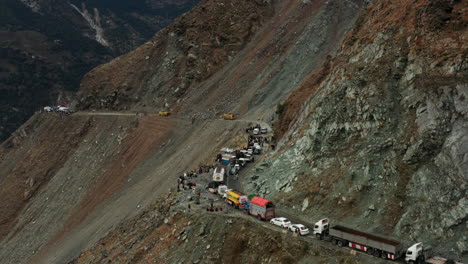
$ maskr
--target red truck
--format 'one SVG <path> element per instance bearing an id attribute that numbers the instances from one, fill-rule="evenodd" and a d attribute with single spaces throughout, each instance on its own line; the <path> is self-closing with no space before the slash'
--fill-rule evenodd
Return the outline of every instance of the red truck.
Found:
<path id="1" fill-rule="evenodd" d="M 270 200 L 256 196 L 250 200 L 249 214 L 257 217 L 258 219 L 263 220 L 269 220 L 275 217 L 275 208 L 274 204 Z"/>

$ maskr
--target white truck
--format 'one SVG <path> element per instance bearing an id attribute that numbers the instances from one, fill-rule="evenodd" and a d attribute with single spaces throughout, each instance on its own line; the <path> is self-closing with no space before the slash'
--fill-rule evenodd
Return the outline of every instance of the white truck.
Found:
<path id="1" fill-rule="evenodd" d="M 226 167 L 224 166 L 218 166 L 218 167 L 214 169 L 213 176 L 213 178 L 212 178 L 214 182 L 224 182 L 224 178 L 227 172 Z"/>
<path id="2" fill-rule="evenodd" d="M 433 257 L 431 249 L 424 249 L 422 243 L 418 243 L 408 248 L 406 252 L 403 249 L 403 244 L 398 241 L 363 232 L 346 227 L 338 225 L 330 227 L 328 218 L 326 218 L 315 223 L 313 230 L 313 234 L 319 239 L 323 239 L 331 242 L 341 247 L 348 247 L 363 251 L 371 255 L 385 259 L 395 260 L 404 257 L 406 263 L 415 264 L 463 264 L 453 260 L 440 257 Z"/>
<path id="3" fill-rule="evenodd" d="M 405 258 L 405 262 L 413 264 L 425 263 L 430 264 L 462 264 L 462 263 L 454 261 L 454 260 L 442 258 L 443 257 L 432 256 L 432 250 L 429 248 L 424 248 L 422 242 L 415 244 L 408 248 L 406 252 Z"/>
<path id="4" fill-rule="evenodd" d="M 403 248 L 403 244 L 398 241 L 363 232 L 339 225 L 337 225 L 330 227 L 327 219 L 322 219 L 314 225 L 314 235 L 321 239 L 325 239 L 341 247 L 348 247 L 365 252 L 376 257 L 393 260 L 398 259 L 404 253 Z"/>

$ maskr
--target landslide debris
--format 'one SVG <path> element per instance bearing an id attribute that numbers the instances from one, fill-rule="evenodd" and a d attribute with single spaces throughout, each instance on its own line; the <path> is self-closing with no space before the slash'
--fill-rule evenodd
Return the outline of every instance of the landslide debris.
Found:
<path id="1" fill-rule="evenodd" d="M 18 221 L 17 218 L 23 208 L 28 204 L 29 200 L 47 184 L 64 164 L 87 133 L 93 122 L 88 118 L 77 119 L 72 124 L 66 120 L 52 116 L 42 119 L 35 116 L 30 120 L 8 140 L 2 146 L 0 151 L 2 174 L 5 176 L 1 178 L 0 198 L 2 202 L 0 206 L 0 240 L 4 239 Z M 28 149 L 22 153 L 21 159 L 17 159 L 16 155 L 8 155 L 17 152 L 21 153 L 24 148 Z M 43 133 L 33 133 L 38 130 Z M 32 140 L 28 137 L 35 137 Z M 55 135 L 52 137 L 47 135 Z"/>
<path id="2" fill-rule="evenodd" d="M 81 84 L 79 105 L 80 109 L 100 108 L 118 110 L 133 108 L 137 105 L 141 108 L 148 106 L 155 107 L 173 106 L 181 97 L 217 71 L 242 49 L 262 24 L 264 20 L 273 14 L 273 9 L 269 1 L 242 1 L 224 0 L 220 1 L 208 0 L 195 7 L 189 12 L 176 19 L 174 23 L 159 32 L 154 38 L 135 50 L 108 63 L 96 68 L 86 75 Z"/>
<path id="3" fill-rule="evenodd" d="M 468 141 L 466 97 L 468 93 L 466 57 L 468 49 L 465 31 L 468 18 L 466 1 L 400 1 L 388 5 L 388 1 L 373 1 L 344 41 L 338 54 L 317 73 L 310 75 L 282 106 L 281 118 L 276 126 L 282 138 L 279 145 L 280 149 L 256 168 L 256 172 L 246 182 L 248 191 L 261 194 L 279 202 L 280 206 L 290 208 L 291 214 L 299 214 L 314 220 L 330 216 L 334 221 L 367 231 L 395 237 L 408 242 L 423 241 L 434 246 L 439 253 L 464 259 L 468 251 L 466 231 L 468 206 L 467 193 L 467 180 L 468 170 L 466 159 Z"/>

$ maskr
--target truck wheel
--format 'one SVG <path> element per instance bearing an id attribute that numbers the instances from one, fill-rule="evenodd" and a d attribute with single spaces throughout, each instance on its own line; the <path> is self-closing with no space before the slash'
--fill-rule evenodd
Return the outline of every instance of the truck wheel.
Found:
<path id="1" fill-rule="evenodd" d="M 374 255 L 375 257 L 380 258 L 381 252 L 378 250 L 374 250 Z"/>
<path id="2" fill-rule="evenodd" d="M 332 239 L 331 241 L 333 242 L 331 243 L 336 245 L 337 244 L 337 240 L 333 238 Z"/>
<path id="3" fill-rule="evenodd" d="M 387 259 L 387 253 L 384 251 L 382 251 L 380 257 L 383 259 Z"/>
<path id="4" fill-rule="evenodd" d="M 372 255 L 374 255 L 374 249 L 372 248 L 368 248 L 367 250 L 367 254 Z"/>
<path id="5" fill-rule="evenodd" d="M 343 241 L 339 240 L 338 239 L 337 244 L 339 247 L 343 247 L 344 244 Z"/>
<path id="6" fill-rule="evenodd" d="M 262 219 L 260 215 L 257 215 L 257 218 L 260 222 Z"/>
<path id="7" fill-rule="evenodd" d="M 322 240 L 321 234 L 318 233 L 316 234 L 315 235 L 318 240 Z"/>

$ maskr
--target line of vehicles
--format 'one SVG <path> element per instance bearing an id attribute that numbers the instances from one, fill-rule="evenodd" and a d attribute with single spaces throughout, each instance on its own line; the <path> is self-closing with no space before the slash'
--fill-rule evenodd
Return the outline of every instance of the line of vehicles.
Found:
<path id="1" fill-rule="evenodd" d="M 312 235 L 318 239 L 330 242 L 340 247 L 348 247 L 368 254 L 378 258 L 395 261 L 402 261 L 413 264 L 463 264 L 454 260 L 433 256 L 431 247 L 424 247 L 422 243 L 416 243 L 405 250 L 405 245 L 399 241 L 364 232 L 340 225 L 330 225 L 330 221 L 326 218 L 316 222 L 310 230 L 305 224 L 294 224 L 285 217 L 276 217 L 275 206 L 273 202 L 257 195 L 247 195 L 235 190 L 229 189 L 224 183 L 224 177 L 228 167 L 245 166 L 238 154 L 252 156 L 255 154 L 259 154 L 262 146 L 258 145 L 259 152 L 256 151 L 254 146 L 256 138 L 251 143 L 249 139 L 249 148 L 239 151 L 224 148 L 222 156 L 217 158 L 222 165 L 219 170 L 215 169 L 213 176 L 213 181 L 220 183 L 214 191 L 224 198 L 226 202 L 235 208 L 243 211 L 255 217 L 259 220 L 268 221 L 272 224 L 296 233 L 303 236 Z M 256 136 L 265 132 L 258 126 L 246 130 Z"/>
<path id="2" fill-rule="evenodd" d="M 340 225 L 336 225 L 330 226 L 329 220 L 325 218 L 315 223 L 312 230 L 312 234 L 318 239 L 330 242 L 340 247 L 348 247 L 356 250 L 361 251 L 378 258 L 390 260 L 404 260 L 405 263 L 416 264 L 463 264 L 451 259 L 447 259 L 433 255 L 431 247 L 424 247 L 422 242 L 416 243 L 405 250 L 404 244 L 396 240 L 391 239 L 364 232 Z M 227 203 L 238 209 L 243 210 L 260 220 L 267 220 L 272 224 L 296 233 L 303 236 L 309 235 L 310 231 L 308 227 L 302 224 L 294 224 L 285 217 L 275 217 L 275 207 L 272 201 L 258 196 L 250 195 L 246 195 L 234 190 L 225 189 Z M 223 195 L 223 190 L 219 193 Z"/>
<path id="3" fill-rule="evenodd" d="M 445 259 L 441 257 L 436 257 L 432 256 L 432 251 L 429 247 L 425 248 L 423 247 L 423 243 L 417 243 L 408 248 L 405 252 L 404 248 L 404 244 L 396 240 L 386 238 L 339 225 L 330 226 L 328 219 L 323 219 L 315 223 L 313 230 L 313 234 L 319 239 L 329 241 L 340 247 L 349 247 L 383 259 L 395 260 L 404 258 L 405 263 L 415 263 L 446 264 L 462 264 L 450 259 Z"/>
<path id="4" fill-rule="evenodd" d="M 226 203 L 239 210 L 246 212 L 246 213 L 255 217 L 259 220 L 272 220 L 275 216 L 275 206 L 273 202 L 269 200 L 256 195 L 246 195 L 236 190 L 228 189 L 226 185 L 219 185 L 217 192 L 221 197 L 225 199 Z"/>
<path id="5" fill-rule="evenodd" d="M 422 264 L 426 263 L 431 264 L 462 264 L 450 259 L 434 256 L 431 247 L 423 247 L 423 243 L 417 243 L 411 246 L 405 251 L 403 243 L 396 240 L 390 239 L 367 233 L 347 227 L 339 225 L 335 225 L 330 227 L 329 220 L 325 218 L 315 223 L 313 230 L 313 234 L 317 239 L 331 242 L 340 247 L 348 247 L 365 252 L 378 258 L 393 260 L 404 259 L 405 263 Z M 270 223 L 297 233 L 301 235 L 307 235 L 310 233 L 308 228 L 301 224 L 292 224 L 291 221 L 284 217 L 270 219 Z"/>
<path id="6" fill-rule="evenodd" d="M 406 263 L 417 264 L 463 264 L 453 260 L 440 257 L 434 256 L 431 247 L 423 247 L 423 243 L 417 243 L 405 250 L 404 244 L 396 240 L 391 239 L 364 232 L 340 225 L 336 225 L 330 226 L 330 221 L 326 218 L 315 223 L 312 229 L 312 235 L 318 239 L 330 242 L 340 247 L 347 247 L 364 252 L 375 257 L 395 261 L 400 260 Z M 267 199 L 254 195 L 247 195 L 235 190 L 228 189 L 227 185 L 220 185 L 217 192 L 222 197 L 226 199 L 226 202 L 235 208 L 243 211 L 255 217 L 259 220 L 269 221 L 272 224 L 296 233 L 302 236 L 310 235 L 310 231 L 308 227 L 302 224 L 293 224 L 290 220 L 285 217 L 276 217 L 275 206 L 273 202 Z"/>

